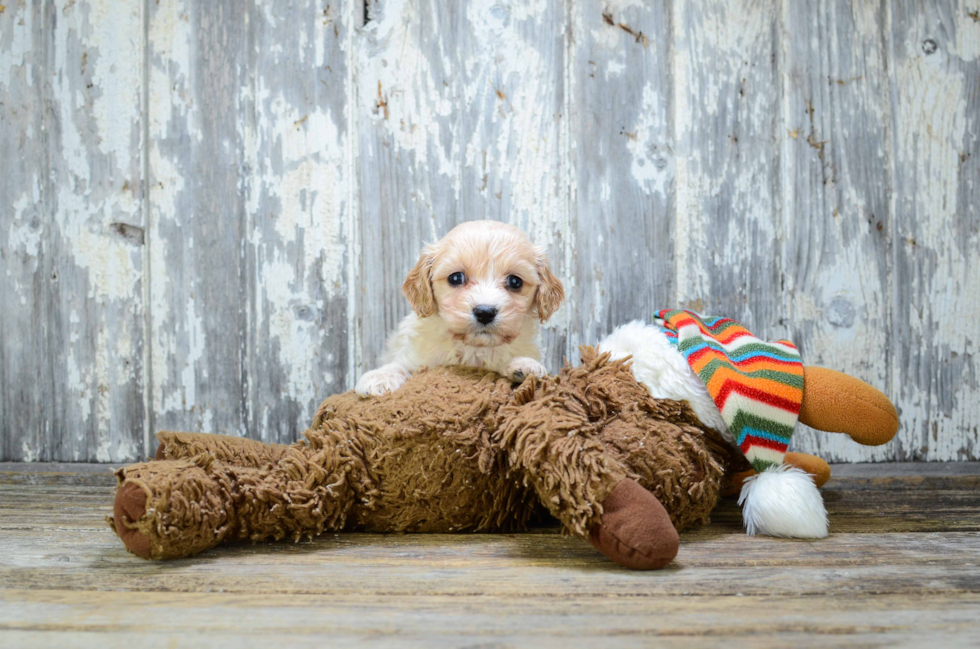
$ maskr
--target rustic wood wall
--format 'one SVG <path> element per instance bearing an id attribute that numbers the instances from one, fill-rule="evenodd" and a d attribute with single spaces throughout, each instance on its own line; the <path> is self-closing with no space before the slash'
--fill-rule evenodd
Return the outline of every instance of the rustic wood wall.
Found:
<path id="1" fill-rule="evenodd" d="M 861 449 L 843 440 L 801 431 L 793 444 L 832 460 L 980 460 L 980 1 L 754 0 L 369 0 L 220 1 L 6 0 L 0 13 L 0 459 L 125 462 L 151 452 L 150 432 L 163 427 L 221 432 L 280 442 L 296 439 L 320 398 L 351 386 L 360 371 L 376 363 L 385 333 L 408 311 L 398 289 L 421 244 L 465 219 L 503 219 L 518 224 L 546 246 L 571 299 L 544 331 L 550 367 L 620 323 L 672 304 L 740 318 L 765 335 L 793 337 L 809 361 L 855 373 L 891 394 L 904 422 L 898 440 L 881 449 Z"/>

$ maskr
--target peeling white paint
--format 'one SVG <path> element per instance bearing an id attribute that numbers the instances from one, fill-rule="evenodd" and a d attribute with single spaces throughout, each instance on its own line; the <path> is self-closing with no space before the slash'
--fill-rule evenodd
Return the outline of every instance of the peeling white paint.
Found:
<path id="1" fill-rule="evenodd" d="M 13 29 L 0 29 L 0 53 L 4 53 L 0 59 L 0 88 L 6 89 L 10 87 L 17 75 L 23 74 L 29 87 L 34 85 L 31 66 L 22 64 L 31 60 L 35 52 L 32 38 L 35 28 L 33 21 L 34 15 L 33 8 L 25 3 L 13 3 L 4 10 L 9 16 L 10 24 L 18 27 Z"/>
<path id="2" fill-rule="evenodd" d="M 148 337 L 151 384 L 150 406 L 155 417 L 194 412 L 197 407 L 197 383 L 195 363 L 203 357 L 205 342 L 202 320 L 193 297 L 175 305 L 178 288 L 167 270 L 170 252 L 167 235 L 171 228 L 184 225 L 186 216 L 177 209 L 177 201 L 187 185 L 181 169 L 163 153 L 162 143 L 174 133 L 182 133 L 194 139 L 200 140 L 200 124 L 191 89 L 193 27 L 189 22 L 186 4 L 174 2 L 157 5 L 148 17 L 148 39 L 150 74 L 147 81 L 151 104 L 148 112 L 150 185 L 151 193 L 146 251 L 150 269 L 148 297 L 151 316 Z"/>
<path id="3" fill-rule="evenodd" d="M 86 24 L 88 34 L 84 40 L 84 45 L 88 51 L 94 53 L 88 59 L 95 59 L 91 82 L 100 91 L 93 102 L 93 112 L 98 128 L 100 150 L 110 156 L 120 170 L 129 169 L 132 163 L 131 156 L 139 152 L 132 147 L 130 128 L 122 127 L 118 120 L 119 108 L 128 104 L 138 110 L 143 82 L 142 75 L 135 63 L 141 61 L 143 55 L 142 12 L 139 3 L 127 3 L 122 5 L 114 0 L 89 0 Z M 122 70 L 129 70 L 131 74 L 122 74 Z"/>
<path id="4" fill-rule="evenodd" d="M 966 19 L 961 18 L 956 23 L 956 39 L 951 45 L 951 52 L 965 62 L 976 61 L 980 56 L 980 21 L 973 16 L 980 16 L 980 0 L 960 0 L 953 10 L 955 16 L 970 18 Z"/>
<path id="5" fill-rule="evenodd" d="M 251 173 L 247 181 L 248 244 L 245 252 L 254 268 L 251 331 L 243 352 L 253 365 L 246 375 L 246 394 L 259 394 L 258 403 L 246 403 L 247 415 L 262 438 L 274 441 L 292 425 L 302 428 L 306 423 L 280 420 L 292 404 L 310 415 L 333 385 L 334 373 L 323 370 L 328 349 L 349 345 L 333 327 L 339 304 L 348 299 L 349 250 L 346 238 L 351 218 L 348 125 L 350 105 L 337 109 L 334 93 L 342 93 L 345 81 L 335 69 L 338 49 L 346 50 L 349 35 L 338 27 L 350 18 L 331 6 L 328 15 L 313 2 L 296 6 L 297 11 L 322 13 L 311 30 L 304 30 L 301 39 L 294 39 L 267 13 L 259 17 L 264 33 L 287 44 L 283 52 L 265 42 L 256 44 L 259 58 L 255 80 L 243 90 L 243 105 L 252 107 L 254 118 L 239 125 L 247 166 Z M 283 78 L 275 72 L 278 65 L 309 60 L 319 70 L 330 70 L 331 83 L 309 90 L 308 81 Z M 327 96 L 329 101 L 310 102 L 319 92 Z M 277 392 L 269 399 L 262 394 L 271 390 Z M 256 367 L 265 375 L 253 375 Z"/>
<path id="6" fill-rule="evenodd" d="M 25 439 L 21 445 L 21 461 L 26 462 L 39 462 L 40 456 L 36 447 L 32 447 L 29 440 Z"/>
<path id="7" fill-rule="evenodd" d="M 627 140 L 627 147 L 633 156 L 631 172 L 638 186 L 646 193 L 656 193 L 665 197 L 672 188 L 673 173 L 672 164 L 673 156 L 662 150 L 664 143 L 656 137 L 665 130 L 666 125 L 661 122 L 663 115 L 659 108 L 659 98 L 652 83 L 644 85 L 641 108 L 637 113 L 637 121 L 632 126 L 631 135 Z"/>
<path id="8" fill-rule="evenodd" d="M 33 388 L 36 402 L 23 404 L 19 425 L 35 429 L 30 434 L 52 438 L 23 446 L 21 459 L 31 461 L 41 459 L 118 461 L 136 459 L 136 441 L 142 434 L 128 425 L 139 408 L 142 385 L 131 362 L 141 342 L 140 317 L 141 250 L 136 239 L 119 235 L 121 224 L 139 230 L 142 207 L 133 188 L 139 185 L 138 169 L 142 86 L 142 7 L 120 8 L 105 0 L 92 0 L 59 7 L 56 14 L 23 5 L 8 6 L 0 23 L 0 87 L 5 97 L 5 123 L 12 126 L 16 155 L 8 156 L 15 165 L 2 171 L 9 182 L 23 184 L 3 199 L 1 235 L 6 238 L 3 253 L 17 252 L 17 267 L 1 263 L 10 282 L 3 309 L 16 308 L 15 322 L 32 326 L 9 342 L 15 358 L 32 349 L 45 349 L 50 358 L 44 365 L 53 377 L 19 367 L 6 368 L 20 403 Z M 48 384 L 58 380 L 63 398 L 51 401 Z M 34 65 L 49 66 L 41 80 L 33 72 Z M 38 16 L 49 21 L 42 25 L 33 23 Z"/>
<path id="9" fill-rule="evenodd" d="M 541 42 L 528 40 L 529 27 L 546 34 L 550 26 L 547 0 L 503 6 L 489 0 L 469 2 L 465 13 L 474 48 L 461 64 L 468 70 L 471 83 L 462 85 L 460 110 L 488 95 L 498 110 L 480 112 L 467 130 L 473 134 L 463 154 L 462 166 L 481 168 L 509 188 L 511 204 L 509 220 L 524 228 L 536 243 L 551 249 L 564 222 L 565 194 L 556 188 L 556 165 L 561 134 L 561 124 L 554 111 L 554 86 L 539 76 L 553 66 L 546 57 L 548 40 L 542 37 Z M 495 16 L 499 17 L 497 29 L 483 29 Z M 489 141 L 478 136 L 484 133 L 489 133 Z"/>
<path id="10" fill-rule="evenodd" d="M 359 93 L 359 111 L 365 115 L 373 115 L 376 123 L 385 128 L 397 147 L 412 155 L 416 169 L 446 176 L 458 191 L 458 179 L 451 154 L 441 146 L 429 146 L 444 139 L 442 131 L 447 122 L 438 118 L 451 116 L 453 104 L 443 85 L 444 79 L 435 79 L 425 54 L 427 42 L 438 42 L 440 33 L 422 33 L 417 29 L 419 8 L 406 0 L 391 0 L 372 8 L 374 19 L 364 27 L 383 55 L 368 51 L 358 52 L 356 63 L 357 74 L 372 81 L 366 92 Z M 421 77 L 406 79 L 406 70 L 417 72 Z M 430 161 L 432 153 L 436 158 Z"/>
<path id="11" fill-rule="evenodd" d="M 109 378 L 109 344 L 108 335 L 104 327 L 99 329 L 96 340 L 96 361 L 94 365 L 95 374 L 93 378 L 96 394 L 96 421 L 97 425 L 96 462 L 110 462 L 114 458 L 110 448 L 112 441 L 109 427 L 111 423 L 110 394 L 111 386 Z"/>
<path id="12" fill-rule="evenodd" d="M 777 132 L 782 158 L 782 290 L 786 296 L 785 316 L 807 364 L 830 367 L 858 376 L 886 392 L 890 386 L 890 291 L 887 260 L 880 253 L 889 219 L 887 166 L 881 158 L 890 153 L 891 113 L 884 81 L 873 72 L 884 67 L 883 12 L 877 4 L 810 5 L 806 11 L 794 11 L 789 2 L 782 2 L 783 29 L 788 35 L 779 60 L 785 91 L 782 98 L 783 126 Z M 895 446 L 860 447 L 845 436 L 816 432 L 800 425 L 793 439 L 794 450 L 816 454 L 828 460 L 883 461 L 894 458 Z M 819 23 L 827 26 L 811 39 L 798 37 Z"/>
<path id="13" fill-rule="evenodd" d="M 298 236 L 302 232 L 304 267 L 315 271 L 331 296 L 341 284 L 344 271 L 344 248 L 340 240 L 342 211 L 346 197 L 339 190 L 342 185 L 340 168 L 344 161 L 336 159 L 343 150 L 344 143 L 332 115 L 318 110 L 304 115 L 280 94 L 273 98 L 263 79 L 259 79 L 258 104 L 271 107 L 269 111 L 261 111 L 255 133 L 246 133 L 246 139 L 253 143 L 261 139 L 279 143 L 283 172 L 279 176 L 268 166 L 256 182 L 280 201 L 281 211 L 274 215 L 274 228 L 281 238 L 281 245 L 299 244 Z M 250 198 L 249 211 L 259 219 L 259 192 L 255 191 Z M 258 152 L 253 146 L 250 156 L 258 167 Z"/>
<path id="14" fill-rule="evenodd" d="M 980 388 L 975 364 L 980 316 L 980 273 L 975 272 L 980 261 L 980 234 L 976 227 L 963 229 L 968 213 L 976 223 L 976 204 L 959 205 L 959 189 L 964 160 L 961 155 L 972 147 L 980 122 L 976 113 L 977 99 L 966 92 L 977 85 L 975 80 L 968 86 L 962 69 L 942 46 L 932 55 L 923 55 L 913 32 L 903 46 L 909 55 L 895 64 L 895 80 L 898 90 L 896 122 L 896 159 L 902 174 L 895 201 L 896 212 L 906 215 L 894 238 L 903 262 L 914 269 L 909 310 L 900 316 L 907 317 L 913 339 L 922 345 L 909 353 L 916 365 L 935 375 L 927 380 L 902 376 L 896 378 L 906 447 L 915 452 L 921 444 L 929 460 L 961 460 L 967 447 L 977 453 L 977 421 L 980 417 Z M 965 24 L 965 34 L 959 34 L 960 44 L 971 36 Z"/>
<path id="15" fill-rule="evenodd" d="M 316 359 L 312 351 L 320 345 L 320 332 L 315 321 L 302 320 L 294 316 L 293 307 L 297 304 L 307 305 L 311 303 L 310 296 L 304 291 L 293 288 L 290 292 L 279 287 L 296 287 L 296 278 L 292 264 L 284 259 L 264 263 L 262 272 L 264 288 L 258 315 L 260 321 L 268 321 L 270 338 L 278 342 L 279 362 L 281 366 L 288 369 L 288 378 L 285 387 L 286 395 L 302 404 L 313 404 L 320 396 L 316 392 L 316 387 L 323 378 L 314 375 Z M 323 305 L 314 303 L 313 308 L 321 309 Z M 263 308 L 268 305 L 268 312 Z"/>
<path id="16" fill-rule="evenodd" d="M 42 227 L 31 227 L 30 223 L 24 217 L 25 213 L 38 198 L 30 198 L 25 194 L 14 202 L 12 208 L 15 215 L 11 221 L 8 229 L 7 242 L 8 250 L 17 251 L 29 257 L 36 257 L 40 251 L 43 231 Z"/>
<path id="17" fill-rule="evenodd" d="M 72 218 L 62 227 L 62 235 L 72 242 L 74 260 L 78 266 L 89 271 L 90 291 L 89 296 L 99 300 L 119 300 L 128 301 L 138 294 L 137 287 L 141 277 L 141 266 L 138 253 L 133 251 L 131 245 L 105 232 L 92 232 L 86 224 L 81 223 L 79 219 Z M 71 196 L 63 194 L 60 199 L 62 204 L 71 203 Z"/>
<path id="18" fill-rule="evenodd" d="M 151 144 L 158 142 L 167 136 L 167 128 L 175 112 L 187 126 L 187 135 L 201 139 L 201 122 L 189 87 L 191 74 L 193 69 L 192 56 L 193 28 L 189 21 L 188 6 L 182 2 L 158 3 L 148 17 L 148 39 L 146 45 L 150 52 L 151 73 L 146 81 L 151 98 L 167 98 L 166 102 L 155 106 L 156 110 L 148 110 L 148 118 Z"/>

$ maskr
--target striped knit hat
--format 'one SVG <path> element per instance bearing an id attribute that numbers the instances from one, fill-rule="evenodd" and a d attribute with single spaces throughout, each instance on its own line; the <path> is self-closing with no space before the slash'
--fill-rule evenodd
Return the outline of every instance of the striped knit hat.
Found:
<path id="1" fill-rule="evenodd" d="M 737 445 L 757 473 L 781 465 L 799 415 L 803 391 L 803 368 L 797 348 L 789 341 L 764 342 L 756 337 L 738 322 L 729 318 L 702 317 L 690 310 L 660 310 L 655 321 L 705 385 Z"/>

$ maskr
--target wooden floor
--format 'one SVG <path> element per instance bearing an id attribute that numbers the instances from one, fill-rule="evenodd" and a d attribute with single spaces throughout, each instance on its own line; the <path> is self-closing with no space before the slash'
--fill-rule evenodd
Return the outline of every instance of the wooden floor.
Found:
<path id="1" fill-rule="evenodd" d="M 667 570 L 649 573 L 631 572 L 609 563 L 582 540 L 563 537 L 551 529 L 516 535 L 397 536 L 329 534 L 313 542 L 221 548 L 188 560 L 154 564 L 128 555 L 102 519 L 110 510 L 113 480 L 104 466 L 0 464 L 0 647 L 318 647 L 331 646 L 460 647 L 783 646 L 911 647 L 931 649 L 980 646 L 980 463 L 964 464 L 835 467 L 835 476 L 824 490 L 833 532 L 829 539 L 810 542 L 745 537 L 735 503 L 723 503 L 710 527 L 683 535 L 679 559 Z"/>

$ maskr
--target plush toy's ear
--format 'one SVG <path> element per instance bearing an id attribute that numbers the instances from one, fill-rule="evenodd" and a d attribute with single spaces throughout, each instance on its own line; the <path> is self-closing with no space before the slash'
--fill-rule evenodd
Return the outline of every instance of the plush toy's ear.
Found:
<path id="1" fill-rule="evenodd" d="M 535 305 L 541 322 L 547 321 L 553 313 L 557 310 L 564 300 L 564 291 L 562 283 L 551 271 L 547 258 L 543 250 L 539 250 L 537 257 L 537 271 L 539 278 L 539 284 L 535 298 Z"/>
<path id="2" fill-rule="evenodd" d="M 427 246 L 423 250 L 417 263 L 408 274 L 402 286 L 402 290 L 416 314 L 421 318 L 432 316 L 438 311 L 431 279 L 431 272 L 435 255 L 432 246 Z"/>

